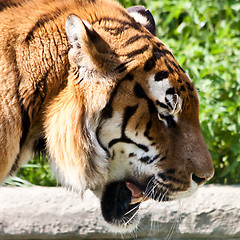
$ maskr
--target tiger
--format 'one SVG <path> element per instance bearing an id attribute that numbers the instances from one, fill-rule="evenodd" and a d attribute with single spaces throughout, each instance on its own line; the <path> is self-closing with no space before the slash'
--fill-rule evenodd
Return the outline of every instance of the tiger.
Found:
<path id="1" fill-rule="evenodd" d="M 118 2 L 111 0 L 11 0 L 1 1 L 0 24 L 0 176 L 1 182 L 39 152 L 47 152 L 54 172 L 63 185 L 82 194 L 88 189 L 92 190 L 100 200 L 103 219 L 114 231 L 123 233 L 133 231 L 140 222 L 138 213 L 141 203 L 149 199 L 161 202 L 176 200 L 191 195 L 204 183 L 211 179 L 214 174 L 212 159 L 202 136 L 199 120 L 199 100 L 197 91 L 187 74 L 177 62 L 173 54 L 156 36 L 156 26 L 153 16 L 149 10 L 142 6 L 134 6 L 126 9 Z"/>

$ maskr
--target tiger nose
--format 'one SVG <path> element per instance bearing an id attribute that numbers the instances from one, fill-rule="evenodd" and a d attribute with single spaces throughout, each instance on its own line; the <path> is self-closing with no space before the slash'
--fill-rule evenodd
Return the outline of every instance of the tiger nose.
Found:
<path id="1" fill-rule="evenodd" d="M 205 183 L 211 179 L 213 177 L 214 173 L 214 169 L 213 164 L 208 164 L 211 166 L 209 166 L 207 171 L 197 171 L 194 173 L 192 173 L 192 177 L 191 175 L 192 180 L 198 184 L 199 185 L 201 185 Z"/>
<path id="2" fill-rule="evenodd" d="M 200 142 L 194 146 L 196 147 L 192 149 L 195 154 L 192 158 L 189 159 L 192 165 L 192 169 L 191 170 L 192 174 L 191 175 L 191 179 L 199 185 L 200 185 L 207 182 L 208 181 L 213 177 L 215 171 L 210 152 L 209 152 L 205 143 L 202 138 Z M 200 151 L 197 150 L 200 149 Z"/>
<path id="3" fill-rule="evenodd" d="M 208 181 L 212 178 L 212 176 L 206 177 L 199 177 L 195 174 L 193 172 L 192 176 L 192 180 L 198 184 L 199 185 L 200 185 Z"/>
<path id="4" fill-rule="evenodd" d="M 206 148 L 202 148 L 201 154 L 200 154 L 194 159 L 195 160 L 190 162 L 194 165 L 191 166 L 193 167 L 192 170 L 191 179 L 199 185 L 201 185 L 205 183 L 210 180 L 213 176 L 215 171 L 214 168 L 211 155 L 207 148 L 205 147 Z"/>

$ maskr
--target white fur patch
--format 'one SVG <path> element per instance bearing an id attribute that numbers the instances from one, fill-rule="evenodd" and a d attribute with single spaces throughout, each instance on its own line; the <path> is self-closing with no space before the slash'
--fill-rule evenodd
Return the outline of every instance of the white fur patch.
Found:
<path id="1" fill-rule="evenodd" d="M 130 15 L 138 22 L 142 25 L 144 26 L 148 24 L 149 23 L 148 19 L 139 13 L 137 12 L 130 12 Z"/>
<path id="2" fill-rule="evenodd" d="M 139 159 L 146 156 L 154 156 L 158 154 L 157 150 L 154 146 L 150 146 L 151 144 L 149 140 L 140 132 L 138 136 L 135 135 L 135 132 L 131 132 L 126 127 L 125 133 L 127 137 L 138 144 L 146 145 L 150 151 L 146 152 L 133 143 L 126 143 L 121 141 L 115 144 L 108 149 L 112 158 L 110 161 L 109 172 L 109 176 L 108 181 L 110 182 L 124 179 L 127 176 L 133 176 L 137 178 L 142 175 L 146 175 L 150 176 L 158 172 L 159 172 L 159 168 L 155 167 L 154 162 L 150 164 L 143 163 Z M 115 112 L 112 118 L 107 120 L 102 126 L 101 133 L 101 141 L 104 146 L 109 146 L 108 145 L 111 140 L 121 138 L 121 132 L 122 120 L 123 116 L 119 112 Z M 134 152 L 134 156 L 130 158 L 129 154 Z"/>
<path id="3" fill-rule="evenodd" d="M 132 233 L 137 228 L 140 221 L 140 219 L 138 215 L 139 214 L 137 214 L 134 219 L 133 218 L 129 224 L 124 224 L 124 225 L 117 222 L 116 224 L 107 224 L 106 222 L 106 224 L 111 232 L 115 233 L 119 233 L 123 234 Z"/>
<path id="4" fill-rule="evenodd" d="M 148 83 L 149 81 L 149 91 L 152 96 L 155 100 L 159 100 L 161 102 L 166 103 L 165 101 L 166 91 L 173 86 L 170 85 L 168 78 L 161 80 L 163 81 L 155 81 L 155 74 L 150 77 Z"/>
<path id="5" fill-rule="evenodd" d="M 153 76 L 150 76 L 148 81 L 149 87 L 149 94 L 151 95 L 152 99 L 154 102 L 159 101 L 159 102 L 164 104 L 167 106 L 170 104 L 172 106 L 172 110 L 169 106 L 169 109 L 165 108 L 162 107 L 158 105 L 156 106 L 159 112 L 159 114 L 161 114 L 165 116 L 170 115 L 172 115 L 174 120 L 177 122 L 178 120 L 178 114 L 181 110 L 182 104 L 182 100 L 179 95 L 175 94 L 167 94 L 167 90 L 173 87 L 170 83 L 168 79 L 166 78 L 160 81 L 155 81 L 155 74 L 151 75 Z"/>

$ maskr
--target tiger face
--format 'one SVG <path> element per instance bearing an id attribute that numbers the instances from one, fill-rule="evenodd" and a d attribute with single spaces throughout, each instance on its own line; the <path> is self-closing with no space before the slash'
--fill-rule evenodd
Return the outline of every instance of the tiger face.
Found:
<path id="1" fill-rule="evenodd" d="M 176 61 L 173 55 L 156 36 L 155 22 L 150 12 L 139 6 L 126 10 L 116 2 L 109 0 L 84 1 L 80 0 L 26 1 L 12 0 L 6 8 L 1 9 L 0 40 L 0 86 L 1 90 L 0 113 L 0 182 L 20 165 L 30 159 L 36 147 L 41 147 L 49 153 L 52 165 L 63 184 L 81 193 L 89 187 L 100 198 L 103 217 L 113 228 L 115 232 L 131 232 L 138 223 L 137 213 L 142 200 L 153 199 L 160 202 L 182 198 L 192 193 L 202 184 L 212 177 L 214 171 L 210 155 L 202 137 L 198 116 L 199 108 L 199 100 L 195 89 L 189 78 Z M 17 3 L 11 8 L 11 2 Z"/>
<path id="2" fill-rule="evenodd" d="M 135 228 L 138 221 L 137 212 L 141 202 L 150 198 L 159 201 L 168 201 L 178 199 L 190 195 L 202 184 L 210 179 L 214 172 L 211 158 L 202 136 L 198 119 L 199 105 L 198 95 L 188 76 L 178 64 L 172 54 L 154 34 L 154 25 L 147 26 L 142 19 L 141 25 L 128 16 L 124 23 L 121 19 L 102 20 L 92 25 L 80 19 L 74 15 L 70 15 L 66 23 L 66 32 L 72 47 L 70 51 L 70 57 L 77 67 L 80 80 L 79 84 L 86 84 L 85 80 L 79 72 L 86 74 L 88 82 L 92 81 L 96 83 L 96 76 L 114 86 L 107 95 L 104 106 L 96 116 L 99 122 L 94 131 L 99 144 L 106 154 L 108 161 L 107 173 L 104 184 L 93 189 L 100 196 L 103 216 L 107 222 L 114 226 L 115 231 L 129 231 Z M 131 8 L 129 11 L 132 16 L 136 14 L 134 10 L 143 17 L 152 19 L 150 13 L 141 8 Z M 93 72 L 84 67 L 95 66 Z M 88 48 L 89 40 L 91 44 L 91 54 Z M 82 31 L 86 34 L 83 40 L 81 35 Z M 84 51 L 89 56 L 85 60 Z M 107 60 L 102 54 L 108 54 Z M 104 36 L 101 32 L 104 28 Z M 99 67 L 100 71 L 95 70 Z"/>

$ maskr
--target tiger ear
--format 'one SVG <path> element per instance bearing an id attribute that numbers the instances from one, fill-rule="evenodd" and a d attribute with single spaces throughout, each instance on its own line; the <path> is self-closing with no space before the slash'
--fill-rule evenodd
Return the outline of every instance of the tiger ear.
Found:
<path id="1" fill-rule="evenodd" d="M 81 64 L 89 68 L 93 67 L 98 67 L 102 68 L 106 61 L 106 55 L 110 49 L 106 43 L 101 37 L 93 28 L 89 22 L 81 19 L 75 14 L 70 14 L 67 19 L 65 23 L 65 29 L 68 40 L 71 46 L 69 53 L 69 58 L 70 62 L 74 62 L 77 65 Z"/>
<path id="2" fill-rule="evenodd" d="M 134 6 L 127 9 L 127 10 L 132 17 L 138 22 L 155 36 L 156 36 L 156 26 L 155 21 L 151 12 L 147 9 L 146 9 L 142 6 Z"/>

